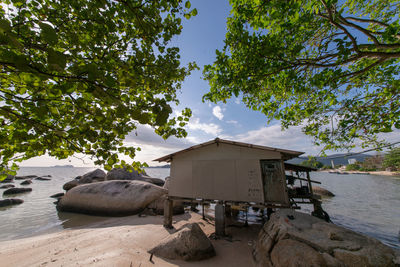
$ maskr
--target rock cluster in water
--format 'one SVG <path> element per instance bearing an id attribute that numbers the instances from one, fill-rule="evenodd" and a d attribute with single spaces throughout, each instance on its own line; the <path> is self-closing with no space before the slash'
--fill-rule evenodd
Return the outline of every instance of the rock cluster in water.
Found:
<path id="1" fill-rule="evenodd" d="M 52 177 L 50 175 L 42 176 L 32 175 L 20 176 L 8 175 L 6 179 L 0 181 L 1 187 L 0 185 L 0 189 L 7 189 L 3 192 L 3 196 L 8 196 L 12 195 L 25 193 L 33 191 L 32 190 L 32 188 L 22 187 L 14 187 L 16 186 L 10 183 L 13 183 L 15 179 L 16 180 L 24 180 L 19 184 L 22 185 L 28 185 L 32 184 L 32 180 L 38 180 L 45 181 L 52 180 L 48 177 Z M 15 205 L 23 203 L 24 201 L 20 199 L 7 198 L 5 199 L 0 199 L 0 207 L 6 207 Z"/>
<path id="2" fill-rule="evenodd" d="M 398 266 L 399 255 L 396 255 L 396 251 L 383 244 L 377 240 L 321 220 L 310 215 L 289 210 L 279 210 L 277 213 L 273 214 L 269 222 L 266 223 L 259 234 L 258 239 L 253 252 L 253 256 L 257 266 L 364 266 Z"/>

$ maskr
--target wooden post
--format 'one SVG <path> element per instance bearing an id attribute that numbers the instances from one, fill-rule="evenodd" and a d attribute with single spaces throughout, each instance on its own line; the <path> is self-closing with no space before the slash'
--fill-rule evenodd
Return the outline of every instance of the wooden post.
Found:
<path id="1" fill-rule="evenodd" d="M 309 171 L 306 172 L 306 173 L 309 186 L 309 190 L 310 190 L 311 197 L 313 197 L 313 193 L 311 181 Z"/>
<path id="2" fill-rule="evenodd" d="M 171 199 L 167 198 L 164 203 L 164 227 L 169 229 L 173 228 L 172 226 L 173 208 L 173 202 Z"/>
<path id="3" fill-rule="evenodd" d="M 215 232 L 216 236 L 225 236 L 225 209 L 223 204 L 220 201 L 216 204 L 215 209 Z"/>

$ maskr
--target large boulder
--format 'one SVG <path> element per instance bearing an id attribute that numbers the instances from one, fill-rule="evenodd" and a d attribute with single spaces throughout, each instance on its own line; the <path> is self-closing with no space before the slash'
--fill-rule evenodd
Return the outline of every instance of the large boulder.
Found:
<path id="1" fill-rule="evenodd" d="M 147 174 L 145 172 L 139 173 L 138 171 L 134 170 L 128 170 L 125 168 L 115 168 L 113 169 L 107 173 L 105 180 L 144 180 L 144 178 L 148 178 Z"/>
<path id="2" fill-rule="evenodd" d="M 100 181 L 104 181 L 106 176 L 106 174 L 103 170 L 99 169 L 97 169 L 88 173 L 87 173 L 80 177 L 79 182 L 82 184 L 95 182 Z"/>
<path id="3" fill-rule="evenodd" d="M 313 193 L 316 195 L 318 195 L 322 197 L 332 197 L 336 195 L 334 194 L 330 191 L 324 188 L 317 186 L 313 186 L 312 189 L 313 189 Z"/>
<path id="4" fill-rule="evenodd" d="M 114 180 L 80 185 L 71 189 L 62 197 L 57 205 L 57 209 L 60 211 L 66 211 L 98 215 L 115 216 L 120 216 L 137 214 L 147 207 L 152 202 L 161 196 L 166 194 L 166 190 L 158 186 L 142 181 L 130 181 Z"/>
<path id="5" fill-rule="evenodd" d="M 172 234 L 165 239 L 158 245 L 150 250 L 148 252 L 157 256 L 162 257 L 168 259 L 175 260 L 196 261 L 206 259 L 215 256 L 215 252 L 214 248 L 212 244 L 205 234 L 201 229 L 197 223 L 191 223 L 193 224 L 188 224 L 180 230 Z"/>
<path id="6" fill-rule="evenodd" d="M 260 232 L 253 253 L 256 266 L 368 266 L 395 266 L 396 255 L 395 251 L 391 248 L 374 239 L 324 221 L 310 215 L 289 210 L 280 210 L 271 216 L 271 219 L 264 226 Z"/>
<path id="7" fill-rule="evenodd" d="M 144 181 L 155 184 L 155 185 L 162 186 L 164 185 L 164 180 L 163 180 L 159 178 L 153 178 L 149 176 L 144 172 L 140 173 L 138 171 L 132 170 L 128 170 L 125 168 L 115 168 L 113 169 L 107 173 L 105 180 L 135 180 Z"/>
<path id="8" fill-rule="evenodd" d="M 150 183 L 155 184 L 155 185 L 163 187 L 165 183 L 165 181 L 159 178 L 148 177 L 144 177 L 144 181 L 146 181 Z"/>
<path id="9" fill-rule="evenodd" d="M 97 169 L 95 170 L 85 174 L 82 176 L 78 176 L 74 179 L 68 182 L 63 185 L 63 189 L 67 191 L 81 184 L 86 184 L 94 182 L 104 181 L 106 176 L 106 174 L 103 170 L 99 169 Z"/>
<path id="10" fill-rule="evenodd" d="M 7 195 L 18 194 L 22 193 L 31 192 L 32 190 L 32 188 L 10 188 L 6 190 L 3 193 L 3 195 Z"/>
<path id="11" fill-rule="evenodd" d="M 68 182 L 63 185 L 63 189 L 67 191 L 79 185 L 80 184 L 78 179 L 75 178 L 75 179 Z"/>
<path id="12" fill-rule="evenodd" d="M 4 200 L 0 200 L 0 207 L 6 207 L 14 205 L 17 205 L 23 203 L 24 201 L 20 199 L 2 199 Z"/>

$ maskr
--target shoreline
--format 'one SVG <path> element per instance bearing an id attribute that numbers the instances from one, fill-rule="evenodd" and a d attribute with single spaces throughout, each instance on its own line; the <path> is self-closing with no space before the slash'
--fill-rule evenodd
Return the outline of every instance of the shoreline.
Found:
<path id="1" fill-rule="evenodd" d="M 328 170 L 318 170 L 318 172 L 322 172 L 329 173 L 332 171 L 337 172 L 341 172 L 345 174 L 359 174 L 374 175 L 389 176 L 396 177 L 400 178 L 400 172 L 386 171 L 349 171 L 337 169 L 332 169 Z"/>
<path id="2" fill-rule="evenodd" d="M 111 218 L 105 221 L 94 223 L 79 227 L 63 230 L 59 232 L 46 234 L 20 239 L 0 242 L 0 266 L 123 266 L 241 266 L 245 266 L 252 262 L 252 245 L 257 237 L 261 226 L 253 225 L 244 228 L 238 227 L 227 227 L 227 232 L 233 236 L 233 240 L 221 239 L 211 241 L 216 251 L 216 256 L 206 260 L 195 262 L 189 262 L 173 260 L 168 260 L 154 256 L 150 259 L 150 255 L 147 251 L 158 244 L 173 231 L 163 228 L 163 216 L 151 216 L 141 217 L 134 215 L 125 217 Z M 214 232 L 214 225 L 211 219 L 203 220 L 201 215 L 192 212 L 174 216 L 174 228 L 178 229 L 188 223 L 197 222 L 207 236 Z"/>

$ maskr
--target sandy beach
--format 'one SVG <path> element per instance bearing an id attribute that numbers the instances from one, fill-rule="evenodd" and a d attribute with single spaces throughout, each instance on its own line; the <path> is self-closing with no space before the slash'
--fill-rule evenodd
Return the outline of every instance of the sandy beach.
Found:
<path id="1" fill-rule="evenodd" d="M 188 262 L 167 260 L 153 256 L 150 262 L 150 255 L 147 251 L 176 230 L 167 230 L 162 226 L 163 216 L 155 216 L 140 217 L 135 215 L 126 217 L 114 218 L 105 221 L 63 231 L 56 233 L 48 234 L 22 239 L 0 242 L 0 266 L 122 266 L 252 266 L 252 246 L 260 229 L 261 225 L 252 225 L 248 227 L 227 227 L 227 233 L 231 235 L 231 239 L 212 240 L 217 255 L 210 259 L 197 262 Z M 208 236 L 214 232 L 213 220 L 203 220 L 200 214 L 193 213 L 174 216 L 174 228 L 178 229 L 188 223 L 197 222 Z"/>

